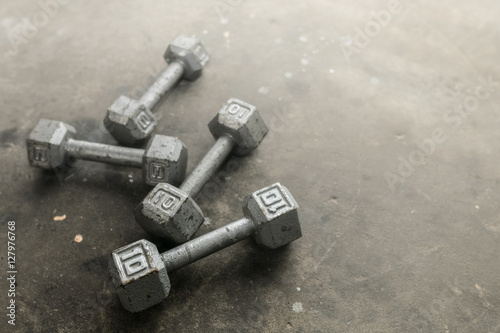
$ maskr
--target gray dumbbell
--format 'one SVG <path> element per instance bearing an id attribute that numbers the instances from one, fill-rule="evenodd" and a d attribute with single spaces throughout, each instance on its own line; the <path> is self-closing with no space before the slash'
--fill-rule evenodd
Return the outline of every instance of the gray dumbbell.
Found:
<path id="1" fill-rule="evenodd" d="M 130 148 L 83 141 L 72 139 L 76 132 L 72 126 L 59 121 L 42 119 L 33 130 L 26 141 L 27 145 L 28 160 L 31 166 L 46 169 L 55 169 L 71 166 L 70 159 L 78 159 L 101 162 L 119 165 L 142 168 L 143 172 L 143 180 L 150 185 L 166 182 L 178 184 L 184 179 L 187 162 L 187 150 L 183 143 L 177 138 L 160 135 L 154 135 L 145 149 Z"/>
<path id="2" fill-rule="evenodd" d="M 248 103 L 232 98 L 228 100 L 221 110 L 210 122 L 208 126 L 212 134 L 217 140 L 211 149 L 195 168 L 193 172 L 187 177 L 179 188 L 168 184 L 159 184 L 148 194 L 135 211 L 136 219 L 143 229 L 154 237 L 178 244 L 182 243 L 190 239 L 204 221 L 203 213 L 193 199 L 198 194 L 205 184 L 230 154 L 232 152 L 240 156 L 248 154 L 257 147 L 267 133 L 268 129 L 256 108 Z"/>
<path id="3" fill-rule="evenodd" d="M 164 56 L 165 59 L 169 65 L 166 70 L 162 73 L 154 83 L 143 95 L 139 101 L 134 100 L 124 96 L 120 96 L 109 108 L 103 121 L 105 126 L 114 138 L 120 143 L 124 145 L 132 145 L 147 138 L 153 132 L 157 125 L 157 121 L 152 111 L 157 104 L 165 94 L 170 89 L 182 78 L 189 80 L 196 80 L 201 74 L 201 72 L 209 60 L 209 56 L 201 42 L 197 39 L 181 35 L 176 38 L 168 47 Z"/>
<path id="4" fill-rule="evenodd" d="M 244 199 L 243 210 L 245 217 L 237 221 L 199 237 L 161 254 L 153 243 L 143 240 L 135 242 L 112 252 L 110 263 L 110 269 L 113 283 L 118 292 L 119 298 L 122 304 L 128 311 L 135 312 L 142 311 L 163 301 L 168 295 L 171 287 L 168 273 L 174 270 L 196 261 L 246 238 L 252 235 L 257 243 L 267 248 L 275 249 L 288 244 L 302 235 L 298 212 L 298 205 L 288 189 L 281 184 L 277 183 L 255 192 Z"/>

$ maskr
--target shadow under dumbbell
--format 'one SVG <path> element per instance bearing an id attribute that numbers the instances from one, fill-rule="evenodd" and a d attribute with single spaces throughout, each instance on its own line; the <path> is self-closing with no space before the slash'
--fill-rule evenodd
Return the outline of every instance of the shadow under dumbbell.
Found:
<path id="1" fill-rule="evenodd" d="M 144 311 L 132 313 L 124 309 L 112 287 L 110 281 L 108 285 L 114 296 L 103 311 L 105 317 L 108 330 L 119 331 L 156 331 L 159 316 L 168 322 L 169 313 L 175 319 L 187 311 L 186 318 L 192 318 L 192 313 L 205 314 L 197 308 L 208 306 L 216 306 L 222 302 L 226 302 L 228 306 L 242 304 L 238 299 L 245 300 L 244 304 L 253 305 L 251 309 L 245 308 L 238 309 L 243 322 L 249 323 L 255 314 L 257 308 L 259 313 L 265 313 L 265 306 L 255 300 L 257 294 L 280 279 L 290 262 L 289 258 L 293 250 L 292 245 L 274 250 L 270 250 L 260 247 L 252 240 L 245 240 L 237 244 L 197 262 L 169 273 L 172 288 L 167 299 L 161 303 Z M 170 328 L 182 330 L 185 324 L 181 322 L 172 322 Z M 200 318 L 200 322 L 209 320 Z"/>
<path id="2" fill-rule="evenodd" d="M 33 192 L 35 195 L 42 196 L 53 189 L 61 187 L 62 183 L 57 173 L 52 170 L 37 170 L 33 176 Z"/>
<path id="3" fill-rule="evenodd" d="M 224 291 L 231 297 L 237 294 L 243 297 L 246 292 L 253 293 L 249 289 L 252 281 L 258 281 L 263 286 L 271 283 L 281 276 L 287 264 L 293 245 L 289 245 L 275 250 L 271 250 L 260 247 L 252 240 L 245 240 L 240 243 L 218 252 L 196 263 L 189 265 L 169 274 L 172 288 L 168 299 L 164 301 L 160 307 L 175 302 L 177 298 L 182 299 L 188 296 L 208 287 L 215 290 L 213 297 L 216 297 L 217 293 Z"/>
<path id="4" fill-rule="evenodd" d="M 158 327 L 160 316 L 164 316 L 158 309 L 154 308 L 150 309 L 152 311 L 145 311 L 134 313 L 132 313 L 123 308 L 115 292 L 113 293 L 113 297 L 109 305 L 102 309 L 103 316 L 106 320 L 105 324 L 107 327 L 103 328 L 103 331 L 116 332 L 155 332 L 160 331 Z M 110 290 L 113 290 L 111 281 L 109 282 Z"/>
<path id="5" fill-rule="evenodd" d="M 44 196 L 53 189 L 63 189 L 64 187 L 87 188 L 100 191 L 108 191 L 121 194 L 125 193 L 130 194 L 130 198 L 138 199 L 137 203 L 151 190 L 151 186 L 146 185 L 142 183 L 140 172 L 132 168 L 117 167 L 112 165 L 95 165 L 91 162 L 78 161 L 78 167 L 62 170 L 43 170 L 37 171 L 34 175 L 33 188 L 32 186 L 33 193 L 41 197 Z M 87 162 L 90 165 L 86 167 Z"/>

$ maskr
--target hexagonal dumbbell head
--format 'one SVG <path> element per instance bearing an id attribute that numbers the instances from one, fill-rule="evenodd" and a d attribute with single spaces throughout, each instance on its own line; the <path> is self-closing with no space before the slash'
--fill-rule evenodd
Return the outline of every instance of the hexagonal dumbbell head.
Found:
<path id="1" fill-rule="evenodd" d="M 205 219 L 201 210 L 192 198 L 185 192 L 169 184 L 159 184 L 150 192 L 134 211 L 138 223 L 148 233 L 162 239 L 165 239 L 178 244 L 186 242 L 199 228 Z"/>
<path id="2" fill-rule="evenodd" d="M 26 141 L 27 145 L 28 160 L 31 166 L 47 169 L 54 169 L 62 166 L 67 162 L 66 159 L 65 145 L 68 139 L 73 137 L 76 133 L 75 129 L 71 126 L 62 122 L 50 120 L 42 119 L 33 130 Z"/>
<path id="3" fill-rule="evenodd" d="M 277 183 L 255 192 L 244 199 L 244 205 L 243 209 L 245 216 L 249 216 L 256 226 L 257 230 L 254 238 L 257 243 L 265 247 L 273 249 L 286 245 L 302 236 L 300 223 L 297 210 L 299 206 L 287 188 L 279 183 Z"/>
<path id="4" fill-rule="evenodd" d="M 177 138 L 161 135 L 154 135 L 145 149 L 145 152 L 143 156 L 143 179 L 150 185 L 155 185 L 161 183 L 166 183 L 179 184 L 184 180 L 187 163 L 187 149 L 181 141 Z"/>
<path id="5" fill-rule="evenodd" d="M 208 126 L 215 139 L 223 135 L 229 135 L 235 140 L 236 144 L 235 148 L 233 152 L 239 156 L 243 156 L 249 153 L 258 146 L 268 132 L 268 129 L 256 107 L 235 98 L 230 98 L 219 112 L 210 122 Z"/>
<path id="6" fill-rule="evenodd" d="M 183 64 L 184 70 L 183 78 L 189 80 L 195 80 L 200 76 L 203 68 L 205 67 L 209 60 L 209 56 L 202 43 L 198 39 L 182 35 L 176 38 L 168 47 L 164 55 L 165 60 L 169 63 L 173 61 L 178 61 Z"/>
<path id="7" fill-rule="evenodd" d="M 170 281 L 162 258 L 155 245 L 145 240 L 140 240 L 114 251 L 113 251 L 109 265 L 112 277 L 112 281 L 117 290 L 122 305 L 128 310 L 132 312 L 137 312 L 143 310 L 163 301 L 168 296 L 170 289 Z"/>
<path id="8" fill-rule="evenodd" d="M 115 100 L 107 112 L 103 122 L 108 131 L 121 143 L 125 145 L 133 145 L 147 138 L 157 126 L 157 120 L 149 109 L 137 101 L 121 95 L 119 98 Z"/>

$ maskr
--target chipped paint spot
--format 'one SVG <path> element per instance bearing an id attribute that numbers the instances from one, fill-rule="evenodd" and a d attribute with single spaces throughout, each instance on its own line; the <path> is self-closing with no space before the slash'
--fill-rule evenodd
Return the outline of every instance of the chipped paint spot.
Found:
<path id="1" fill-rule="evenodd" d="M 78 234 L 74 237 L 74 241 L 78 243 L 82 242 L 83 238 L 84 237 L 80 234 Z"/>

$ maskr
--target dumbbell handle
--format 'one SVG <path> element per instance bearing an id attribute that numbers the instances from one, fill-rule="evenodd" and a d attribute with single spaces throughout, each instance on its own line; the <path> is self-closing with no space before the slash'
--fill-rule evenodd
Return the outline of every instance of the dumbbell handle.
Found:
<path id="1" fill-rule="evenodd" d="M 142 166 L 143 157 L 145 150 L 141 149 L 124 147 L 84 141 L 71 139 L 68 139 L 65 147 L 67 155 L 74 158 L 79 159 L 126 166 L 137 167 L 141 168 Z"/>
<path id="2" fill-rule="evenodd" d="M 143 95 L 139 101 L 143 105 L 147 108 L 152 111 L 156 105 L 165 94 L 169 90 L 170 90 L 175 83 L 179 81 L 182 76 L 184 72 L 184 67 L 181 62 L 177 61 L 172 61 L 169 65 L 166 70 L 162 73 Z"/>
<path id="3" fill-rule="evenodd" d="M 187 193 L 192 197 L 195 197 L 201 190 L 205 184 L 230 154 L 235 144 L 234 140 L 228 135 L 222 135 L 217 140 L 213 146 L 191 173 L 184 181 L 179 188 Z"/>
<path id="4" fill-rule="evenodd" d="M 238 242 L 252 235 L 256 232 L 256 227 L 252 220 L 246 217 L 229 224 L 223 227 L 210 232 L 204 235 L 189 241 L 161 254 L 163 261 L 168 272 L 172 271 L 201 259 Z"/>

